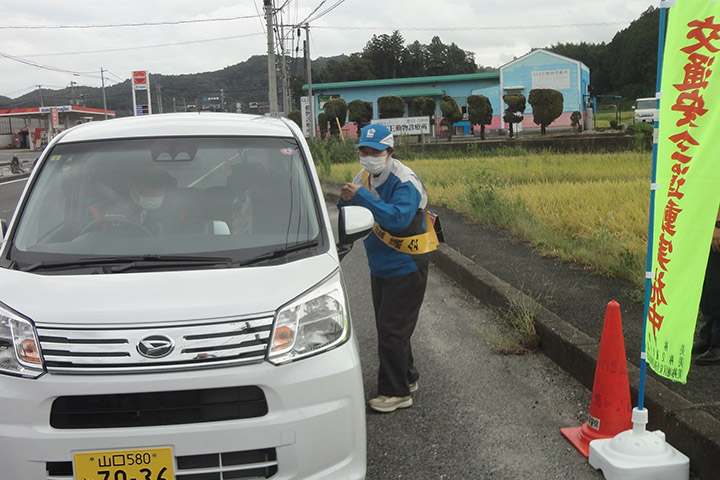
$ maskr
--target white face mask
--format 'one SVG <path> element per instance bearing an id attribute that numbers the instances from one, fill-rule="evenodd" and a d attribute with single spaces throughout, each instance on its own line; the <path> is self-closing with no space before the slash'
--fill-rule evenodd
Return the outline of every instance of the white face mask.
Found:
<path id="1" fill-rule="evenodd" d="M 387 161 L 387 155 L 377 157 L 373 156 L 366 156 L 360 155 L 359 160 L 362 167 L 370 173 L 374 175 L 380 174 L 384 169 L 386 165 Z"/>
<path id="2" fill-rule="evenodd" d="M 146 196 L 138 195 L 138 205 L 142 208 L 146 210 L 154 210 L 159 208 L 164 200 L 164 196 Z"/>

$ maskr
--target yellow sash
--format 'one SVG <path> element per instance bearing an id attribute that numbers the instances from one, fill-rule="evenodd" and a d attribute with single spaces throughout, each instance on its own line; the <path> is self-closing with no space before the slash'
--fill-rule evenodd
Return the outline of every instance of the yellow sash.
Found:
<path id="1" fill-rule="evenodd" d="M 395 237 L 388 232 L 381 228 L 376 221 L 373 226 L 373 233 L 384 243 L 391 248 L 400 252 L 408 254 L 421 254 L 428 253 L 435 250 L 440 243 L 434 228 L 434 221 L 431 217 L 427 207 L 424 211 L 427 232 L 425 233 L 407 237 Z M 367 184 L 368 188 L 371 188 L 369 173 L 363 170 L 362 175 L 363 184 Z"/>

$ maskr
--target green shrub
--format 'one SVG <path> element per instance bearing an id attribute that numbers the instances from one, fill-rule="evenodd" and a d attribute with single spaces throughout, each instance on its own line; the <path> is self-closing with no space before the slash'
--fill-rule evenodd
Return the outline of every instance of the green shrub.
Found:
<path id="1" fill-rule="evenodd" d="M 298 110 L 293 110 L 288 113 L 287 117 L 291 120 L 294 121 L 302 130 L 302 119 L 301 112 Z"/>
<path id="2" fill-rule="evenodd" d="M 398 118 L 404 116 L 405 108 L 405 102 L 403 98 L 398 96 L 384 96 L 377 99 L 378 109 L 378 115 L 380 119 L 387 118 Z"/>
<path id="3" fill-rule="evenodd" d="M 571 124 L 573 128 L 574 132 L 576 129 L 578 132 L 582 132 L 582 128 L 581 121 L 582 117 L 581 112 L 577 111 L 573 111 L 571 115 Z"/>
<path id="4" fill-rule="evenodd" d="M 449 96 L 444 96 L 441 101 L 440 105 L 440 109 L 443 117 L 441 121 L 441 124 L 448 128 L 449 138 L 452 139 L 454 124 L 462 120 L 462 111 L 453 98 Z"/>
<path id="5" fill-rule="evenodd" d="M 362 128 L 370 123 L 373 115 L 373 106 L 372 102 L 366 102 L 358 99 L 351 101 L 348 105 L 348 120 L 356 124 L 358 138 L 360 135 Z"/>
<path id="6" fill-rule="evenodd" d="M 358 156 L 355 141 L 350 139 L 341 140 L 332 136 L 325 140 L 316 140 L 308 139 L 308 144 L 315 163 L 321 173 L 329 173 L 329 169 L 332 164 L 353 163 L 358 162 Z M 323 170 L 324 168 L 328 168 L 327 172 Z"/>
<path id="7" fill-rule="evenodd" d="M 346 102 L 340 98 L 335 98 L 325 103 L 324 107 L 325 114 L 329 122 L 329 129 L 331 136 L 337 137 L 340 136 L 340 130 L 346 122 L 348 107 Z"/>
<path id="8" fill-rule="evenodd" d="M 328 116 L 323 112 L 319 114 L 318 115 L 318 125 L 320 133 L 321 139 L 323 139 L 327 136 L 328 128 Z"/>
<path id="9" fill-rule="evenodd" d="M 513 94 L 506 94 L 502 96 L 503 100 L 508 106 L 503 115 L 503 120 L 509 124 L 509 134 L 510 138 L 513 138 L 513 124 L 522 122 L 523 118 L 523 113 L 526 107 L 526 99 L 524 95 L 520 93 L 515 93 Z"/>
<path id="10" fill-rule="evenodd" d="M 561 92 L 551 89 L 533 89 L 529 92 L 528 101 L 532 107 L 534 123 L 540 126 L 542 135 L 546 134 L 546 128 L 563 113 L 563 96 Z"/>
<path id="11" fill-rule="evenodd" d="M 653 133 L 654 128 L 651 124 L 643 122 L 638 122 L 629 125 L 626 130 L 627 133 L 635 136 L 634 143 L 634 149 L 637 151 L 648 151 L 652 149 Z"/>
<path id="12" fill-rule="evenodd" d="M 471 125 L 475 125 L 479 124 L 481 127 L 481 139 L 485 141 L 485 125 L 489 125 L 492 121 L 493 108 L 489 99 L 482 95 L 472 95 L 467 97 L 468 111 L 468 115 Z"/>

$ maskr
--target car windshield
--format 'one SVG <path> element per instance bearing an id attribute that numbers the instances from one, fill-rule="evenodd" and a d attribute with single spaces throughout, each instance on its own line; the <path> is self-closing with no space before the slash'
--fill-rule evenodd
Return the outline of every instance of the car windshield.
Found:
<path id="1" fill-rule="evenodd" d="M 196 138 L 179 137 L 173 138 L 131 139 L 60 144 L 53 149 L 33 185 L 18 222 L 10 259 L 21 265 L 66 261 L 96 256 L 105 258 L 150 256 L 154 257 L 192 255 L 196 262 L 199 255 L 243 262 L 284 250 L 295 251 L 302 245 L 317 245 L 322 242 L 318 210 L 300 148 L 294 140 L 285 138 L 208 137 Z"/>

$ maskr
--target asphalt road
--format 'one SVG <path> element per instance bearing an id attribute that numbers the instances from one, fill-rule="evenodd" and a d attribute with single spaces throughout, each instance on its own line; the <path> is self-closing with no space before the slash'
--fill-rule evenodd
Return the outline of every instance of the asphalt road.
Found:
<path id="1" fill-rule="evenodd" d="M 368 479 L 535 479 L 602 479 L 602 474 L 592 469 L 587 462 L 560 434 L 560 428 L 580 425 L 586 420 L 591 393 L 541 353 L 524 356 L 505 356 L 493 353 L 493 345 L 502 331 L 498 316 L 431 265 L 428 288 L 413 342 L 413 351 L 421 376 L 413 407 L 388 414 L 368 412 Z M 348 289 L 355 330 L 360 344 L 366 397 L 371 399 L 376 393 L 376 335 L 370 299 L 369 276 L 363 246 L 359 243 L 343 261 L 343 271 Z"/>

